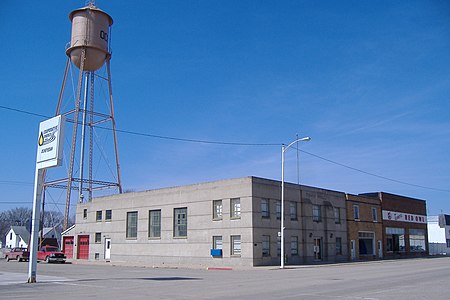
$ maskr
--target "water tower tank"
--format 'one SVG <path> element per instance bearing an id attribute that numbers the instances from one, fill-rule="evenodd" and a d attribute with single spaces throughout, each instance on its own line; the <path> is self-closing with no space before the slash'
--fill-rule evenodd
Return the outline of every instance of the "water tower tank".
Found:
<path id="1" fill-rule="evenodd" d="M 66 50 L 66 54 L 70 57 L 73 63 L 79 68 L 80 68 L 82 49 L 86 48 L 86 57 L 83 70 L 88 71 L 94 71 L 101 68 L 109 54 L 108 43 L 110 28 L 113 22 L 112 18 L 108 14 L 94 6 L 90 5 L 73 11 L 68 15 L 72 23 L 72 31 L 70 47 Z"/>

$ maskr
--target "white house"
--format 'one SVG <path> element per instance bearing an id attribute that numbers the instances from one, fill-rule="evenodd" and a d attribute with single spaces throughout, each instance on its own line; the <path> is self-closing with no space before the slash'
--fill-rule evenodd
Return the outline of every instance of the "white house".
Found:
<path id="1" fill-rule="evenodd" d="M 6 241 L 5 246 L 6 248 L 21 247 L 27 248 L 30 240 L 30 234 L 26 228 L 25 226 L 11 226 L 11 228 L 6 235 Z"/>

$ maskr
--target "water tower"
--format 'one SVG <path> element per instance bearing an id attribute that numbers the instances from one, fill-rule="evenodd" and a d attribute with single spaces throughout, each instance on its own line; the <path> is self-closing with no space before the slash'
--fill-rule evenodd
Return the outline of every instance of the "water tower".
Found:
<path id="1" fill-rule="evenodd" d="M 92 200 L 94 192 L 110 190 L 121 193 L 122 189 L 121 184 L 116 129 L 111 81 L 110 62 L 111 58 L 110 43 L 112 19 L 108 14 L 95 6 L 94 1 L 88 1 L 85 7 L 74 10 L 68 15 L 72 25 L 72 31 L 70 43 L 66 49 L 66 53 L 68 57 L 57 107 L 56 115 L 63 114 L 66 118 L 66 139 L 65 154 L 66 170 L 61 174 L 49 174 L 54 170 L 48 170 L 45 177 L 44 188 L 43 211 L 46 192 L 53 188 L 65 189 L 64 229 L 68 229 L 70 207 L 72 202 L 81 203 Z M 112 175 L 103 177 L 103 173 L 93 169 L 97 161 L 107 152 L 102 142 L 95 139 L 99 131 L 111 137 L 110 147 L 115 167 L 107 166 Z M 104 96 L 103 106 L 96 101 L 102 87 Z M 73 94 L 66 97 L 68 83 L 72 83 L 72 90 Z M 103 70 L 104 74 L 100 74 L 99 70 Z M 95 146 L 101 150 L 96 152 Z M 72 80 L 67 79 L 71 76 Z"/>

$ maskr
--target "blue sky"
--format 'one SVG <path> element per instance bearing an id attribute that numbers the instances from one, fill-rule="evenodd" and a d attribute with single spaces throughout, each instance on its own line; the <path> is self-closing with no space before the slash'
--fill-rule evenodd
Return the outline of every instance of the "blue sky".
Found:
<path id="1" fill-rule="evenodd" d="M 427 200 L 428 214 L 450 213 L 450 16 L 450 5 L 445 1 L 111 1 L 99 1 L 95 3 L 113 17 L 111 68 L 117 129 L 159 136 L 222 142 L 278 144 L 274 146 L 241 146 L 184 142 L 122 133 L 118 134 L 122 181 L 126 190 L 142 190 L 252 175 L 281 180 L 281 144 L 293 141 L 297 135 L 312 137 L 312 141 L 301 145 L 300 160 L 300 183 L 350 193 L 383 191 Z M 1 68 L 0 77 L 0 134 L 1 140 L 0 211 L 19 206 L 32 206 L 36 143 L 38 126 L 45 118 L 23 112 L 52 116 L 56 107 L 66 61 L 65 48 L 70 39 L 71 26 L 67 14 L 84 5 L 84 1 L 48 1 L 44 2 L 28 1 L 5 1 L 0 11 Z M 296 150 L 291 148 L 286 155 L 286 181 L 297 182 Z M 65 199 L 55 198 L 49 209 L 62 209 Z M 361 170 L 365 173 L 346 168 L 331 161 Z"/>

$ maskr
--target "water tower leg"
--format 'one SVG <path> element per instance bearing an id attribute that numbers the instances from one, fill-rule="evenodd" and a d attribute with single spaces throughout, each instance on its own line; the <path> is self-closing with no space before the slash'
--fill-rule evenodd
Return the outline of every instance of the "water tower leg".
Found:
<path id="1" fill-rule="evenodd" d="M 84 47 L 82 50 L 78 82 L 76 99 L 74 115 L 74 120 L 72 136 L 71 149 L 70 163 L 69 167 L 67 184 L 66 203 L 64 219 L 64 223 L 63 230 L 65 230 L 69 227 L 68 225 L 69 217 L 70 201 L 72 189 L 73 175 L 74 161 L 76 141 L 79 114 L 80 110 L 80 101 L 82 84 L 83 80 L 84 68 L 84 64 L 86 56 L 86 50 Z"/>
<path id="2" fill-rule="evenodd" d="M 108 57 L 106 61 L 108 77 L 108 81 L 110 100 L 110 105 L 111 113 L 110 111 L 111 116 L 113 132 L 114 139 L 115 155 L 117 171 L 117 180 L 119 193 L 122 193 L 122 189 L 120 173 L 120 166 L 119 162 L 117 137 L 115 120 L 114 113 L 114 106 L 113 102 L 112 85 L 111 81 L 110 62 L 110 57 Z"/>

